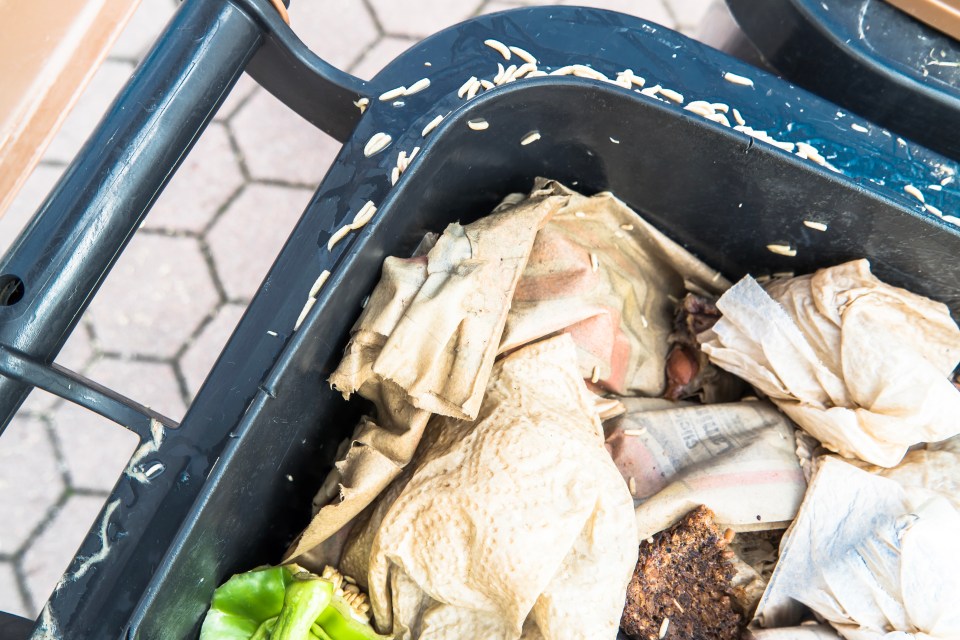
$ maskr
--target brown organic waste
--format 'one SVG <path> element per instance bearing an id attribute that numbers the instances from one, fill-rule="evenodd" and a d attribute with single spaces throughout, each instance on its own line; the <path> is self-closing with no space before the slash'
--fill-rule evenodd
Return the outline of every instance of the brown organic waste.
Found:
<path id="1" fill-rule="evenodd" d="M 285 556 L 309 567 L 337 566 L 367 589 L 377 629 L 398 639 L 613 640 L 620 622 L 628 636 L 645 640 L 755 637 L 764 640 L 879 639 L 877 621 L 909 640 L 957 637 L 949 602 L 960 601 L 960 567 L 937 588 L 888 586 L 889 603 L 864 598 L 862 586 L 901 574 L 926 581 L 930 564 L 917 559 L 918 540 L 942 551 L 944 535 L 957 536 L 960 440 L 936 443 L 960 432 L 960 397 L 951 377 L 960 355 L 960 332 L 943 305 L 878 281 L 864 260 L 760 285 L 748 276 L 734 287 L 607 192 L 587 197 L 540 178 L 529 195 L 511 194 L 488 217 L 426 236 L 412 258 L 387 258 L 379 284 L 352 330 L 345 356 L 329 381 L 348 399 L 354 393 L 372 402 L 316 496 L 314 518 Z M 863 522 L 833 523 L 843 493 Z M 823 522 L 850 535 L 819 537 Z M 872 529 L 864 524 L 875 511 L 890 520 Z M 843 598 L 852 589 L 859 610 L 850 614 Z M 830 623 L 811 625 L 814 612 Z"/>

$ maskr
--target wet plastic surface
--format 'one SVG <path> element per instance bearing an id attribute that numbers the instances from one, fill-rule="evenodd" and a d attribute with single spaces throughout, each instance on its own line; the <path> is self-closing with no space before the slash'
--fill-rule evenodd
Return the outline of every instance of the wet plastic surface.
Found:
<path id="1" fill-rule="evenodd" d="M 766 0 L 760 3 L 749 0 L 727 0 L 727 4 L 740 27 L 765 60 L 788 79 L 906 138 L 953 158 L 960 158 L 960 43 L 881 0 Z"/>
<path id="2" fill-rule="evenodd" d="M 330 463 L 338 441 L 351 429 L 362 405 L 343 402 L 324 381 L 336 365 L 363 300 L 376 283 L 385 256 L 409 254 L 425 232 L 486 214 L 506 192 L 527 190 L 538 174 L 557 178 L 586 193 L 609 189 L 729 278 L 790 270 L 800 272 L 867 255 L 881 278 L 942 300 L 960 315 L 960 266 L 950 258 L 960 253 L 959 230 L 926 211 L 903 187 L 936 184 L 955 173 L 956 164 L 860 120 L 867 133 L 855 132 L 831 104 L 669 30 L 627 16 L 572 8 L 541 8 L 481 17 L 432 37 L 403 54 L 369 84 L 370 105 L 310 203 L 182 423 L 142 464 L 162 464 L 154 483 L 135 482 L 125 476 L 67 573 L 81 578 L 64 583 L 49 602 L 36 637 L 57 625 L 66 637 L 183 638 L 195 634 L 214 588 L 232 573 L 279 559 L 284 547 L 308 521 L 310 501 Z M 675 103 L 609 84 L 568 76 L 520 80 L 465 102 L 456 91 L 470 76 L 492 78 L 502 57 L 482 42 L 492 37 L 530 51 L 545 69 L 586 62 L 611 77 L 625 68 L 684 95 L 686 102 L 701 99 L 735 106 L 750 125 L 784 141 L 812 143 L 841 174 L 685 111 Z M 326 241 L 370 199 L 380 207 L 372 222 L 328 251 Z M 302 327 L 292 329 L 314 282 L 323 269 L 332 273 Z M 430 87 L 395 103 L 376 99 L 382 92 L 429 77 Z M 389 183 L 398 152 L 424 147 L 395 187 Z M 956 209 L 957 183 L 949 183 L 927 199 L 942 210 Z M 362 148 L 379 131 L 392 135 L 392 144 L 380 153 L 366 158 Z M 772 242 L 796 247 L 796 258 L 771 254 L 765 247 Z M 421 130 L 439 114 L 447 117 L 426 139 Z M 752 87 L 725 80 L 727 71 L 753 79 Z M 490 128 L 474 132 L 465 122 L 481 116 Z M 826 233 L 804 227 L 803 219 L 827 223 Z M 523 147 L 519 141 L 535 129 L 541 140 Z"/>

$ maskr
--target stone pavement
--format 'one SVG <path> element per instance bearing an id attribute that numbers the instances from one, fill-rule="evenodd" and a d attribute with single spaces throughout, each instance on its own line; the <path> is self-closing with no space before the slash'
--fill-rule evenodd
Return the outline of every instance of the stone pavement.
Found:
<path id="1" fill-rule="evenodd" d="M 61 364 L 179 420 L 339 148 L 337 142 L 311 127 L 244 76 L 170 184 L 118 262 L 58 359 Z M 102 418 L 36 390 L 0 439 L 0 610 L 35 618 L 96 516 L 136 445 L 136 437 Z M 366 79 L 423 36 L 475 15 L 527 4 L 580 4 L 631 13 L 693 35 L 710 0 L 563 0 L 551 2 L 497 0 L 294 0 L 290 12 L 293 27 L 308 45 L 331 63 Z M 69 162 L 173 12 L 176 0 L 144 0 L 11 209 L 0 221 L 0 253 L 4 252 Z"/>

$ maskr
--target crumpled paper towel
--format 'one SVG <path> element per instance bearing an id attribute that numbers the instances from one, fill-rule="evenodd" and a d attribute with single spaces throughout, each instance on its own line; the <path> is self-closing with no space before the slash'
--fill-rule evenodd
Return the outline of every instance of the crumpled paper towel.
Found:
<path id="1" fill-rule="evenodd" d="M 437 416 L 430 422 L 415 460 L 401 478 L 382 495 L 366 519 L 356 525 L 341 568 L 367 580 L 372 609 L 380 631 L 395 633 L 399 639 L 458 640 L 464 638 L 574 640 L 613 640 L 617 635 L 625 591 L 637 560 L 638 546 L 629 491 L 603 445 L 603 434 L 592 396 L 579 373 L 573 341 L 565 334 L 520 349 L 496 364 L 477 420 L 472 422 Z"/>
<path id="2" fill-rule="evenodd" d="M 728 291 L 716 303 L 724 317 L 700 336 L 703 350 L 719 366 L 747 380 L 774 401 L 788 416 L 832 451 L 884 467 L 896 466 L 911 445 L 945 439 L 960 433 L 960 394 L 948 378 L 960 358 L 960 331 L 943 304 L 883 283 L 870 273 L 867 260 L 856 260 L 806 276 L 772 281 L 765 291 L 748 275 Z"/>

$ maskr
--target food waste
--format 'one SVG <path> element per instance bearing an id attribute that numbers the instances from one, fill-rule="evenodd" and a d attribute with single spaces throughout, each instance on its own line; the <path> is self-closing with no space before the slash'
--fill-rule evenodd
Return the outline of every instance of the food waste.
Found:
<path id="1" fill-rule="evenodd" d="M 552 180 L 538 179 L 529 194 L 511 194 L 486 217 L 426 235 L 412 256 L 387 257 L 380 280 L 355 322 L 342 360 L 328 381 L 347 399 L 360 395 L 370 408 L 340 447 L 337 462 L 315 496 L 313 518 L 275 565 L 235 575 L 215 591 L 200 639 L 443 640 L 482 638 L 509 640 L 720 640 L 746 638 L 946 639 L 960 637 L 960 566 L 951 546 L 960 535 L 960 399 L 955 374 L 960 356 L 960 331 L 945 305 L 878 280 L 866 260 L 855 260 L 804 275 L 730 282 L 607 192 L 585 197 Z"/>

